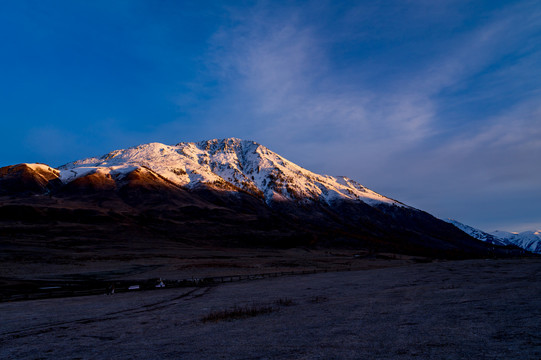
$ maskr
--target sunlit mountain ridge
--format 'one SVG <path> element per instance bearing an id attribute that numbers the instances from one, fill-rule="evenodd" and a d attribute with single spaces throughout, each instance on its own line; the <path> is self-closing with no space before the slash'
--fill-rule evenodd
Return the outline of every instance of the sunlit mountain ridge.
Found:
<path id="1" fill-rule="evenodd" d="M 231 138 L 194 142 L 182 142 L 172 146 L 159 143 L 149 143 L 127 149 L 113 151 L 103 156 L 79 160 L 60 167 L 60 178 L 65 184 L 80 177 L 94 173 L 107 174 L 114 178 L 121 178 L 138 168 L 145 168 L 154 172 L 175 184 L 188 188 L 196 188 L 202 185 L 224 190 L 239 189 L 264 197 L 267 202 L 285 200 L 309 201 L 320 200 L 328 203 L 338 199 L 359 200 L 371 204 L 405 205 L 370 190 L 347 177 L 320 175 L 304 169 L 256 142 Z"/>

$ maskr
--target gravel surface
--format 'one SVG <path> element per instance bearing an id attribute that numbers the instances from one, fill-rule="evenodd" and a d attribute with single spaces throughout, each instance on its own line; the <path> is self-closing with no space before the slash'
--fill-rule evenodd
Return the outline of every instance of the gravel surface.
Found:
<path id="1" fill-rule="evenodd" d="M 336 359 L 541 359 L 541 259 L 523 260 L 475 260 L 418 264 L 392 268 L 283 277 L 225 284 L 211 287 L 186 288 L 83 297 L 0 303 L 0 359 Z M 246 308 L 267 310 L 248 314 L 244 317 L 227 316 Z M 210 314 L 222 314 L 213 321 L 201 321 Z"/>

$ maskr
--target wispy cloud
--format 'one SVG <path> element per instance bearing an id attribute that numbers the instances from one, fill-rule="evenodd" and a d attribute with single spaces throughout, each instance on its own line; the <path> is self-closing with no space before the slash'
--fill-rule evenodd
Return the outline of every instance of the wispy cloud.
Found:
<path id="1" fill-rule="evenodd" d="M 317 25 L 303 18 L 299 8 L 286 7 L 279 12 L 270 12 L 267 7 L 261 6 L 246 14 L 236 14 L 237 21 L 233 27 L 224 28 L 214 37 L 213 65 L 227 92 L 228 100 L 237 104 L 237 110 L 244 117 L 252 117 L 252 127 L 266 133 L 287 129 L 292 138 L 301 137 L 312 128 L 321 129 L 327 124 L 332 128 L 329 135 L 336 135 L 340 138 L 353 134 L 365 140 L 379 139 L 384 135 L 388 138 L 398 138 L 402 141 L 419 141 L 433 134 L 437 129 L 438 96 L 442 91 L 459 89 L 469 84 L 470 78 L 492 64 L 495 59 L 506 55 L 510 44 L 519 41 L 523 30 L 515 31 L 519 24 L 530 21 L 533 16 L 522 13 L 512 14 L 501 18 L 494 14 L 495 19 L 450 40 L 448 46 L 434 54 L 427 53 L 423 62 L 430 62 L 426 68 L 407 69 L 395 79 L 383 78 L 382 82 L 390 84 L 387 88 L 374 89 L 361 81 L 355 84 L 356 74 L 339 75 L 340 69 L 333 68 L 330 59 L 329 39 L 317 32 Z"/>
<path id="2" fill-rule="evenodd" d="M 273 16 L 263 7 L 251 12 L 233 27 L 221 30 L 214 39 L 213 64 L 227 91 L 225 102 L 234 105 L 234 114 L 228 118 L 244 118 L 251 135 L 260 141 L 284 148 L 293 142 L 296 146 L 302 143 L 307 149 L 323 146 L 343 152 L 345 141 L 351 149 L 360 150 L 359 143 L 366 149 L 385 143 L 380 150 L 380 156 L 407 143 L 418 141 L 429 134 L 434 109 L 426 94 L 396 90 L 384 93 L 375 92 L 367 84 L 355 83 L 342 75 L 336 76 L 337 71 L 331 64 L 328 41 L 322 41 L 316 25 L 303 19 L 298 9 L 287 8 L 277 16 Z M 370 156 L 362 155 L 367 162 Z"/>
<path id="3" fill-rule="evenodd" d="M 539 109 L 534 104 L 539 103 L 539 83 L 531 82 L 529 91 L 524 98 L 506 98 L 501 88 L 483 88 L 499 81 L 503 88 L 509 88 L 531 76 L 535 77 L 536 61 L 541 49 L 532 40 L 540 26 L 538 7 L 531 8 L 531 2 L 522 2 L 487 14 L 484 20 L 445 39 L 445 44 L 427 48 L 418 62 L 403 64 L 403 70 L 381 75 L 381 84 L 374 86 L 374 81 L 363 81 L 369 77 L 371 60 L 359 58 L 356 65 L 345 69 L 336 68 L 333 51 L 345 36 L 362 39 L 363 29 L 356 20 L 366 18 L 366 13 L 359 9 L 339 15 L 334 21 L 343 22 L 335 40 L 296 6 L 284 6 L 278 10 L 262 5 L 249 12 L 235 13 L 233 26 L 221 28 L 212 41 L 212 67 L 224 93 L 220 103 L 213 103 L 206 122 L 226 132 L 229 126 L 240 127 L 243 134 L 267 144 L 306 166 L 319 171 L 345 174 L 377 186 L 383 192 L 387 190 L 428 210 L 447 208 L 443 203 L 453 191 L 458 197 L 466 187 L 490 197 L 514 186 L 525 186 L 540 195 L 533 187 L 541 175 L 541 170 L 527 164 L 539 154 Z M 445 17 L 453 11 L 440 12 L 428 11 L 423 16 Z M 228 115 L 217 124 L 211 119 L 226 108 Z M 457 2 L 447 2 L 447 8 L 456 10 Z M 484 111 L 475 107 L 476 102 L 487 107 Z M 431 191 L 428 184 L 437 184 L 438 190 Z M 399 67 L 401 59 L 393 59 L 392 63 Z M 450 213 L 456 204 L 449 204 Z"/>

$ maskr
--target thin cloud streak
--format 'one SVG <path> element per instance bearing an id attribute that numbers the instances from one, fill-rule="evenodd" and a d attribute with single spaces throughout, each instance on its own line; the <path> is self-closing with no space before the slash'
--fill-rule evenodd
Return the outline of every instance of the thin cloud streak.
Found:
<path id="1" fill-rule="evenodd" d="M 424 97 L 400 93 L 382 96 L 359 84 L 353 91 L 348 91 L 349 83 L 343 86 L 332 79 L 324 47 L 318 43 L 316 35 L 309 25 L 302 24 L 297 20 L 272 19 L 255 17 L 253 16 L 239 27 L 225 31 L 216 38 L 221 42 L 216 48 L 228 49 L 227 53 L 218 53 L 216 62 L 224 65 L 219 73 L 238 74 L 234 79 L 224 78 L 230 89 L 228 102 L 242 104 L 242 108 L 236 110 L 244 116 L 253 118 L 251 125 L 254 136 L 271 140 L 281 138 L 285 142 L 295 141 L 332 143 L 356 139 L 368 142 L 389 138 L 408 142 L 426 136 L 433 111 L 431 103 Z"/>
<path id="2" fill-rule="evenodd" d="M 514 44 L 529 36 L 539 26 L 533 21 L 539 14 L 527 12 L 519 5 L 495 13 L 484 24 L 453 39 L 443 51 L 425 56 L 430 66 L 407 72 L 395 80 L 384 78 L 385 86 L 376 89 L 355 80 L 364 78 L 353 73 L 349 82 L 334 72 L 327 42 L 323 42 L 315 24 L 305 21 L 295 8 L 279 17 L 270 15 L 265 8 L 259 8 L 245 17 L 238 14 L 236 26 L 222 29 L 213 39 L 213 66 L 221 81 L 225 96 L 221 103 L 213 105 L 207 116 L 211 118 L 221 112 L 222 103 L 228 103 L 230 114 L 225 121 L 236 118 L 243 119 L 244 133 L 311 169 L 322 172 L 340 172 L 367 184 L 384 193 L 388 188 L 399 199 L 419 199 L 418 206 L 433 212 L 438 208 L 445 209 L 445 198 L 469 188 L 489 196 L 496 196 L 499 190 L 508 188 L 502 182 L 508 170 L 528 175 L 525 186 L 538 195 L 537 189 L 533 187 L 541 172 L 524 164 L 541 150 L 528 129 L 539 129 L 539 112 L 530 105 L 538 99 L 523 99 L 507 114 L 472 120 L 469 126 L 466 116 L 457 132 L 449 132 L 447 113 L 441 111 L 444 91 L 455 92 L 472 85 L 476 75 L 486 71 L 496 61 L 514 51 Z M 511 160 L 504 168 L 497 163 L 501 155 Z M 427 190 L 425 183 L 438 183 L 438 190 Z M 422 192 L 428 192 L 436 201 L 424 201 Z M 494 188 L 494 193 L 474 189 Z M 530 24 L 531 28 L 526 30 L 519 25 Z M 521 61 L 526 64 L 529 57 L 525 56 Z M 434 208 L 422 207 L 430 203 Z M 454 211 L 451 203 L 447 210 Z M 397 187 L 398 178 L 403 185 Z"/>

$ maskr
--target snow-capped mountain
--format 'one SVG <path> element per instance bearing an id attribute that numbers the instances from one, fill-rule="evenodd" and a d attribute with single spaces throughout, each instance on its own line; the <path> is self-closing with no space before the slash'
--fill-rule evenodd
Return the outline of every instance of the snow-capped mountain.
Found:
<path id="1" fill-rule="evenodd" d="M 509 242 L 502 238 L 472 227 L 459 222 L 453 219 L 446 219 L 444 220 L 454 225 L 458 228 L 474 238 L 488 243 L 496 245 L 505 246 L 510 244 Z"/>
<path id="2" fill-rule="evenodd" d="M 421 210 L 413 208 L 379 194 L 346 177 L 319 175 L 301 167 L 255 142 L 230 138 L 172 145 L 152 143 L 110 152 L 104 156 L 88 158 L 69 163 L 56 169 L 43 164 L 19 164 L 0 168 L 0 215 L 12 238 L 33 238 L 38 231 L 43 238 L 61 243 L 73 238 L 81 244 L 96 244 L 101 247 L 106 239 L 116 248 L 133 249 L 135 242 L 143 250 L 151 244 L 228 247 L 233 246 L 293 247 L 298 246 L 348 247 L 449 258 L 477 257 L 498 254 L 508 256 L 512 249 L 496 249 L 491 245 L 475 240 L 459 229 Z"/>
<path id="3" fill-rule="evenodd" d="M 526 231 L 519 233 L 514 233 L 503 231 L 495 231 L 491 234 L 498 237 L 501 239 L 517 246 L 531 252 L 541 254 L 541 230 L 535 231 Z"/>
<path id="4" fill-rule="evenodd" d="M 519 233 L 514 233 L 503 231 L 498 231 L 498 230 L 488 233 L 464 224 L 452 219 L 446 219 L 446 221 L 454 225 L 474 238 L 491 244 L 503 246 L 509 245 L 513 245 L 533 253 L 541 254 L 541 231 L 527 231 Z"/>
<path id="5" fill-rule="evenodd" d="M 122 150 L 116 150 L 98 158 L 88 158 L 69 163 L 60 167 L 60 178 L 64 184 L 90 174 L 96 173 L 120 179 L 135 170 L 143 168 L 151 171 L 177 185 L 191 189 L 202 185 L 216 189 L 233 190 L 241 189 L 250 193 L 264 197 L 267 202 L 285 200 L 296 200 L 300 201 L 321 200 L 328 203 L 338 199 L 359 200 L 369 204 L 383 204 L 406 206 L 399 202 L 388 198 L 368 189 L 347 177 L 319 175 L 303 168 L 289 161 L 256 142 L 230 138 L 196 142 L 182 142 L 172 146 L 159 143 L 150 143 Z"/>

